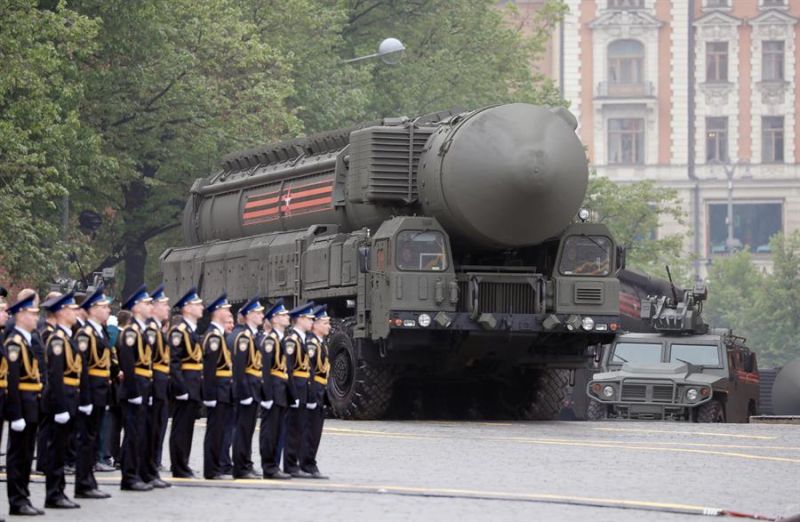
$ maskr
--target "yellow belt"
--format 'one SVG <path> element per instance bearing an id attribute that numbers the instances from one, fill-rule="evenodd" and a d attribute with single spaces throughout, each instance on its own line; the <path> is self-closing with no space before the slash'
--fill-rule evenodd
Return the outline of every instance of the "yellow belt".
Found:
<path id="1" fill-rule="evenodd" d="M 110 378 L 110 371 L 108 370 L 100 369 L 96 368 L 92 368 L 87 372 L 90 376 L 106 378 Z"/>
<path id="2" fill-rule="evenodd" d="M 21 392 L 22 391 L 40 392 L 43 388 L 43 383 L 19 383 L 18 388 Z"/>
<path id="3" fill-rule="evenodd" d="M 3 379 L 4 380 L 0 380 L 0 388 L 7 388 L 7 380 Z"/>
<path id="4" fill-rule="evenodd" d="M 262 374 L 261 370 L 257 370 L 253 368 L 248 368 L 245 370 L 247 374 L 257 377 L 261 377 L 263 375 Z"/>
<path id="5" fill-rule="evenodd" d="M 203 368 L 201 363 L 182 363 L 180 367 L 181 370 L 196 371 L 202 371 Z"/>
<path id="6" fill-rule="evenodd" d="M 314 379 L 314 381 L 323 385 L 327 385 L 327 378 L 319 376 L 315 376 Z"/>
<path id="7" fill-rule="evenodd" d="M 289 379 L 287 373 L 279 370 L 274 370 L 274 369 L 270 371 L 271 375 L 285 380 Z"/>
<path id="8" fill-rule="evenodd" d="M 230 370 L 217 370 L 216 373 L 216 377 L 232 377 L 232 371 Z"/>
<path id="9" fill-rule="evenodd" d="M 153 363 L 153 369 L 162 373 L 168 374 L 170 373 L 170 369 L 168 365 L 162 364 L 157 364 Z"/>
<path id="10" fill-rule="evenodd" d="M 75 387 L 79 387 L 80 385 L 80 379 L 78 378 L 68 377 L 64 377 L 63 380 L 64 384 L 70 386 Z"/>
<path id="11" fill-rule="evenodd" d="M 295 377 L 304 378 L 308 378 L 311 374 L 307 371 L 302 371 L 296 370 L 298 371 L 293 371 L 292 375 Z"/>
<path id="12" fill-rule="evenodd" d="M 153 374 L 152 370 L 144 368 L 140 368 L 139 367 L 135 368 L 135 374 L 143 377 L 152 378 L 152 374 Z"/>

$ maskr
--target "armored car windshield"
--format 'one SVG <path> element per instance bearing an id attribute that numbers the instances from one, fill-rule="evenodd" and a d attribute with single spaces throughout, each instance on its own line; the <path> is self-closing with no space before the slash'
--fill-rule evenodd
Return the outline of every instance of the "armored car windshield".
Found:
<path id="1" fill-rule="evenodd" d="M 707 367 L 720 367 L 721 365 L 719 349 L 717 345 L 684 344 L 672 343 L 670 351 L 670 362 L 687 362 L 695 365 Z"/>
<path id="2" fill-rule="evenodd" d="M 632 363 L 637 363 L 648 364 L 661 362 L 662 358 L 662 343 L 657 343 L 621 342 L 615 345 L 613 354 L 610 362 L 613 364 Z"/>
<path id="3" fill-rule="evenodd" d="M 608 238 L 601 236 L 574 236 L 567 238 L 564 246 L 560 269 L 562 275 L 606 276 L 610 273 L 611 261 L 611 242 Z"/>
<path id="4" fill-rule="evenodd" d="M 396 249 L 397 266 L 400 270 L 419 271 L 444 271 L 447 267 L 446 252 L 444 235 L 437 231 L 415 231 L 408 230 L 400 232 L 397 236 Z"/>

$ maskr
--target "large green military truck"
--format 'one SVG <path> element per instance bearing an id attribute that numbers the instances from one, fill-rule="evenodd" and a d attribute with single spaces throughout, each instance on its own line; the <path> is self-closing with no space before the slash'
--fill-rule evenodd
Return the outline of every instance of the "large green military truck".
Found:
<path id="1" fill-rule="evenodd" d="M 187 246 L 169 249 L 160 256 L 164 281 L 173 296 L 196 284 L 205 298 L 226 290 L 232 302 L 241 302 L 254 295 L 296 303 L 308 300 L 327 303 L 337 325 L 331 337 L 332 374 L 328 392 L 334 413 L 343 418 L 377 418 L 422 400 L 479 409 L 480 414 L 550 419 L 560 410 L 569 369 L 584 367 L 594 347 L 611 341 L 619 319 L 619 284 L 614 275 L 624 260 L 607 227 L 577 218 L 588 182 L 587 158 L 575 133 L 576 119 L 566 110 L 509 103 L 458 114 L 438 113 L 413 119 L 397 118 L 315 135 L 229 155 L 223 159 L 220 170 L 194 183 L 186 206 L 183 225 Z"/>

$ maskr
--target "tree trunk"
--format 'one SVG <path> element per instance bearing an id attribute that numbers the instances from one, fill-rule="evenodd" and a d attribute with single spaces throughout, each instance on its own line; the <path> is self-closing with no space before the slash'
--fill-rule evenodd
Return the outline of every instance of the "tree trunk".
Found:
<path id="1" fill-rule="evenodd" d="M 130 238 L 133 240 L 126 243 L 125 250 L 125 255 L 123 259 L 125 270 L 125 283 L 121 298 L 125 299 L 138 289 L 140 285 L 144 283 L 145 266 L 147 258 L 147 251 L 145 243 L 137 238 Z"/>

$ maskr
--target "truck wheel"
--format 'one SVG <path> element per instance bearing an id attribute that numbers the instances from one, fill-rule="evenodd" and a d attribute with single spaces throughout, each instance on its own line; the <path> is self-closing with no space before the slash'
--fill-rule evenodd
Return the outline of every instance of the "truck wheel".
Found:
<path id="1" fill-rule="evenodd" d="M 522 416 L 526 420 L 553 420 L 557 419 L 566 399 L 569 380 L 569 371 L 561 369 L 548 369 L 540 372 L 533 395 L 533 399 L 524 410 Z"/>
<path id="2" fill-rule="evenodd" d="M 365 420 L 382 418 L 386 413 L 393 393 L 394 377 L 390 368 L 378 366 L 357 358 L 352 335 L 352 320 L 345 320 L 330 337 L 330 351 L 331 369 L 327 392 L 334 416 L 342 419 Z"/>
<path id="3" fill-rule="evenodd" d="M 698 408 L 697 417 L 697 422 L 702 423 L 722 423 L 726 422 L 724 408 L 721 402 L 717 400 L 712 400 L 703 404 Z"/>
<path id="4" fill-rule="evenodd" d="M 589 403 L 586 416 L 587 420 L 592 421 L 606 420 L 608 417 L 608 407 L 607 405 L 594 400 L 590 400 Z"/>

